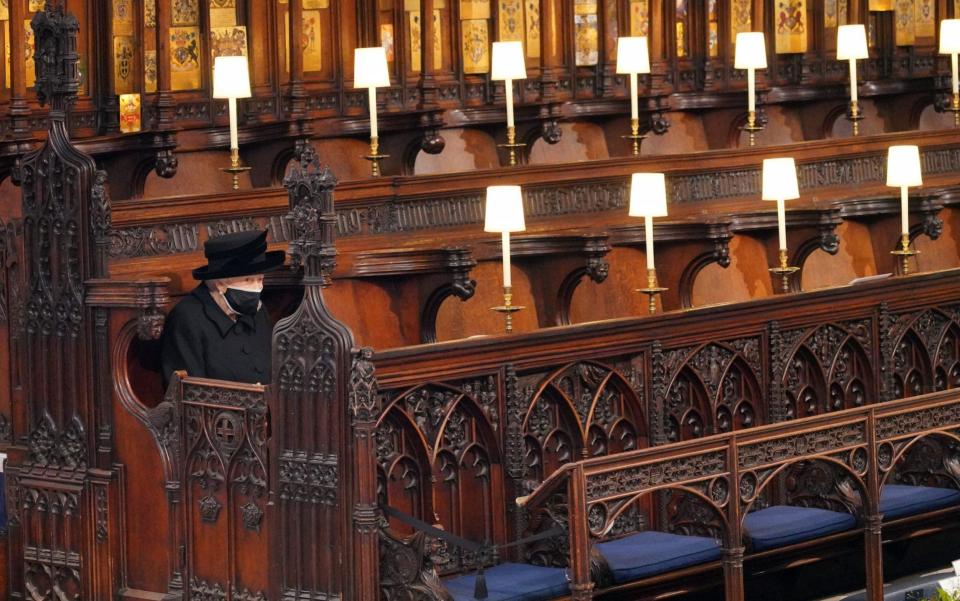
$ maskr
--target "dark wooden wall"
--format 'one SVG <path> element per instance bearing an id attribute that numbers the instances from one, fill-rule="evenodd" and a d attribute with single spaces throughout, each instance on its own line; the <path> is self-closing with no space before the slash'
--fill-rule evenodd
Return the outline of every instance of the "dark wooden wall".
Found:
<path id="1" fill-rule="evenodd" d="M 477 73 L 471 51 L 489 54 L 490 41 L 521 37 L 527 48 L 528 78 L 516 87 L 518 135 L 527 145 L 521 157 L 530 164 L 552 164 L 626 156 L 629 108 L 626 79 L 615 74 L 617 36 L 646 34 L 651 40 L 652 74 L 641 77 L 641 119 L 645 154 L 670 154 L 745 146 L 745 73 L 733 68 L 733 40 L 738 30 L 765 31 L 769 68 L 758 73 L 761 120 L 768 125 L 757 138 L 764 145 L 850 136 L 850 123 L 843 118 L 848 97 L 846 64 L 835 60 L 836 27 L 844 22 L 868 24 L 872 57 L 861 64 L 862 134 L 949 127 L 953 119 L 942 111 L 949 86 L 949 58 L 936 54 L 937 23 L 956 14 L 951 0 L 909 0 L 915 17 L 908 27 L 895 24 L 898 11 L 869 11 L 869 0 L 804 1 L 802 7 L 803 32 L 778 43 L 779 17 L 774 0 L 669 1 L 665 0 L 603 0 L 575 4 L 569 0 L 527 2 L 479 0 L 247 1 L 107 0 L 93 4 L 70 0 L 65 5 L 78 17 L 81 82 L 70 122 L 71 135 L 109 171 L 125 174 L 109 181 L 117 199 L 228 192 L 230 179 L 215 170 L 228 164 L 226 103 L 210 98 L 212 55 L 246 50 L 251 63 L 253 98 L 240 101 L 241 156 L 254 170 L 241 181 L 244 188 L 279 185 L 296 139 L 309 139 L 341 181 L 368 177 L 366 91 L 353 89 L 353 48 L 382 43 L 392 35 L 391 87 L 380 90 L 380 147 L 390 155 L 383 168 L 389 175 L 464 172 L 504 164 L 504 90 L 482 67 Z M 10 35 L 0 65 L 0 175 L 9 173 L 17 156 L 43 137 L 48 109 L 37 103 L 32 42 L 22 26 L 43 3 L 35 0 L 13 0 L 0 13 Z M 142 127 L 139 133 L 119 133 L 119 93 L 140 94 Z M 478 27 L 487 31 L 487 40 L 467 35 Z M 298 30 L 312 42 L 302 49 Z M 514 23 L 514 3 L 523 18 Z"/>
<path id="2" fill-rule="evenodd" d="M 864 68 L 862 137 L 852 137 L 844 119 L 845 79 L 821 5 L 808 2 L 804 52 L 776 52 L 773 1 L 737 3 L 768 36 L 769 70 L 759 78 L 766 125 L 756 148 L 745 147 L 743 74 L 732 69 L 733 3 L 717 2 L 715 14 L 691 3 L 685 15 L 666 2 L 597 2 L 597 64 L 578 64 L 573 2 L 540 1 L 541 39 L 517 98 L 524 166 L 508 170 L 495 143 L 503 141 L 503 91 L 484 74 L 463 73 L 461 2 L 338 2 L 65 2 L 76 20 L 27 0 L 10 0 L 7 23 L 38 17 L 36 61 L 29 61 L 25 28 L 11 27 L 10 83 L 0 95 L 0 447 L 10 452 L 10 597 L 171 599 L 183 594 L 216 599 L 373 598 L 377 563 L 377 492 L 416 512 L 435 511 L 457 533 L 500 540 L 520 530 L 516 517 L 492 511 L 476 522 L 464 521 L 454 501 L 476 497 L 500 503 L 574 454 L 590 454 L 603 440 L 589 437 L 539 455 L 540 471 L 526 472 L 517 444 L 518 382 L 534 389 L 528 399 L 560 399 L 562 379 L 612 373 L 623 424 L 602 434 L 639 446 L 831 409 L 837 374 L 809 344 L 803 357 L 823 373 L 788 388 L 773 319 L 798 337 L 842 331 L 861 390 L 843 389 L 842 406 L 953 385 L 954 364 L 939 350 L 956 344 L 956 267 L 960 258 L 960 144 L 950 115 L 940 112 L 947 63 L 935 54 L 935 34 L 898 45 L 892 12 L 869 12 L 865 0 L 847 3 L 847 19 L 871 25 L 872 53 Z M 269 277 L 266 301 L 278 322 L 275 388 L 188 382 L 164 395 L 157 370 L 157 342 L 166 311 L 190 288 L 205 238 L 220 233 L 269 225 L 272 245 L 293 250 L 294 265 Z M 217 168 L 227 163 L 225 104 L 209 98 L 211 11 L 232 3 L 233 22 L 247 28 L 255 97 L 241 103 L 241 155 L 254 169 L 236 194 Z M 499 245 L 481 227 L 484 186 L 508 179 L 525 187 L 529 231 L 515 237 L 517 337 L 499 338 Z M 900 271 L 890 252 L 899 240 L 897 200 L 884 185 L 884 154 L 890 143 L 917 143 L 923 150 L 925 186 L 912 192 L 913 278 L 865 288 L 833 289 L 856 277 Z M 668 173 L 671 216 L 656 223 L 665 316 L 647 319 L 642 296 L 643 229 L 626 216 L 627 177 L 640 169 Z M 352 48 L 377 42 L 385 24 L 394 25 L 393 87 L 381 91 L 383 146 L 391 155 L 383 178 L 367 178 L 365 92 L 352 89 Z M 797 157 L 803 196 L 787 212 L 792 263 L 803 268 L 788 287 L 814 295 L 783 295 L 767 270 L 776 256 L 776 219 L 758 199 L 760 161 L 783 153 Z M 613 40 L 631 28 L 632 10 L 646 11 L 655 71 L 642 83 L 646 157 L 627 157 L 624 82 L 613 73 Z M 456 474 L 465 484 L 441 499 L 430 491 L 398 492 L 375 446 L 395 428 L 408 428 L 394 438 L 397 458 L 426 473 Z M 179 90 L 169 59 L 172 26 L 197 30 L 199 83 Z M 742 383 L 740 403 L 720 404 L 696 363 L 705 357 L 698 346 L 726 357 Z M 309 167 L 313 193 L 298 197 L 324 219 L 310 224 L 290 217 L 291 195 L 279 185 L 290 171 Z M 449 441 L 414 407 L 436 397 L 471 437 Z M 119 91 L 142 93 L 143 132 L 120 135 L 117 115 Z M 319 69 L 311 69 L 295 35 L 286 41 L 284 18 L 295 33 L 313 17 L 323 50 Z M 409 13 L 439 14 L 440 43 L 434 51 L 432 18 L 422 23 L 418 72 L 410 54 Z M 577 432 L 574 415 L 556 410 L 544 436 Z M 650 371 L 670 357 L 684 364 L 669 382 Z M 491 466 L 491 480 L 465 478 L 473 461 Z M 691 406 L 656 407 L 683 386 Z M 117 37 L 134 40 L 134 53 L 117 62 Z M 936 19 L 956 14 L 951 2 L 933 2 Z M 902 371 L 878 372 L 893 361 L 905 343 Z M 502 20 L 496 5 L 487 20 L 492 39 Z M 870 324 L 869 344 L 860 337 L 854 320 Z M 194 25 L 176 15 L 195 6 Z M 339 571 L 341 561 L 364 569 Z M 150 72 L 149 52 L 161 57 Z M 749 337 L 762 351 L 739 344 Z"/>

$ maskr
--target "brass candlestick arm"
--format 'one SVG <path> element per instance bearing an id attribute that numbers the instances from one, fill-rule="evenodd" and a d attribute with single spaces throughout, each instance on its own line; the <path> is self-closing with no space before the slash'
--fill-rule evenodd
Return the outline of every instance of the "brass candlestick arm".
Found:
<path id="1" fill-rule="evenodd" d="M 910 248 L 910 239 L 909 234 L 902 234 L 900 244 L 901 248 L 896 250 L 891 251 L 891 254 L 901 258 L 901 275 L 909 275 L 909 258 L 921 252 Z"/>
<path id="2" fill-rule="evenodd" d="M 236 148 L 231 148 L 231 166 L 229 167 L 221 168 L 221 171 L 228 173 L 232 176 L 232 190 L 239 190 L 239 175 L 251 169 L 249 166 L 244 166 L 240 164 L 239 150 Z"/>
<path id="3" fill-rule="evenodd" d="M 632 155 L 637 157 L 640 153 L 640 148 L 642 140 L 647 136 L 639 134 L 639 119 L 631 119 L 631 134 L 622 136 L 625 139 L 632 141 Z"/>
<path id="4" fill-rule="evenodd" d="M 491 307 L 492 310 L 502 314 L 505 316 L 505 332 L 508 334 L 513 333 L 512 314 L 526 308 L 522 306 L 517 306 L 512 304 L 512 287 L 505 286 L 503 289 L 504 304 L 500 306 Z"/>
<path id="5" fill-rule="evenodd" d="M 859 136 L 859 121 L 863 119 L 863 116 L 859 108 L 859 103 L 855 100 L 850 100 L 850 110 L 847 118 L 852 124 L 853 136 Z"/>
<path id="6" fill-rule="evenodd" d="M 788 265 L 788 251 L 784 249 L 779 249 L 779 265 L 780 266 L 768 269 L 772 274 L 781 276 L 781 283 L 782 291 L 786 293 L 790 291 L 790 276 L 799 270 L 799 267 Z"/>
<path id="7" fill-rule="evenodd" d="M 516 134 L 515 127 L 507 127 L 507 143 L 496 145 L 500 148 L 506 148 L 509 152 L 509 166 L 515 166 L 518 164 L 517 155 L 517 150 L 526 146 L 526 143 L 516 143 Z"/>
<path id="8" fill-rule="evenodd" d="M 380 162 L 381 160 L 389 157 L 389 155 L 379 153 L 379 142 L 377 137 L 370 137 L 370 154 L 364 156 L 365 159 L 371 161 L 371 175 L 378 178 L 381 174 L 380 167 Z"/>
<path id="9" fill-rule="evenodd" d="M 648 309 L 650 314 L 654 314 L 656 311 L 656 297 L 668 289 L 664 287 L 659 286 L 655 269 L 647 269 L 647 287 L 639 289 L 637 291 L 645 294 L 649 296 Z"/>
<path id="10" fill-rule="evenodd" d="M 748 111 L 748 117 L 747 124 L 742 129 L 748 132 L 749 136 L 749 144 L 751 147 L 756 145 L 756 133 L 764 129 L 763 125 L 758 125 L 757 118 L 757 111 Z"/>
<path id="11" fill-rule="evenodd" d="M 955 127 L 960 127 L 960 94 L 952 94 L 952 99 L 950 105 L 945 109 L 952 112 L 953 112 L 954 120 Z"/>

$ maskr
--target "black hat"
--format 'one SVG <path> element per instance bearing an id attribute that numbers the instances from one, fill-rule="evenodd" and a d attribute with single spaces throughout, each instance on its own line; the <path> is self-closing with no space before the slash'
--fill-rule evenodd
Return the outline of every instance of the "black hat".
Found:
<path id="1" fill-rule="evenodd" d="M 204 251 L 208 264 L 193 270 L 193 277 L 197 280 L 206 280 L 237 277 L 263 273 L 283 264 L 285 257 L 284 251 L 267 251 L 266 230 L 254 230 L 224 235 L 208 239 L 204 245 Z"/>

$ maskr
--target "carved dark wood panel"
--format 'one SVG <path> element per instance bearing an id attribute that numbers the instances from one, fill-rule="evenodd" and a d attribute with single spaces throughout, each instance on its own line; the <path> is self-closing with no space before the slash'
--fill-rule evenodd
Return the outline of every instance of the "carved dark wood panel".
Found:
<path id="1" fill-rule="evenodd" d="M 501 455 L 498 439 L 497 381 L 492 375 L 462 382 L 426 385 L 388 395 L 384 415 L 377 427 L 379 496 L 381 501 L 430 522 L 436 521 L 448 530 L 472 540 L 483 541 L 503 540 L 505 512 Z M 434 559 L 439 570 L 448 571 L 471 565 L 475 558 L 461 556 L 460 549 L 454 548 Z M 399 533 L 408 530 L 398 524 L 393 524 Z"/>
<path id="2" fill-rule="evenodd" d="M 774 360 L 775 370 L 774 377 L 778 379 L 782 391 L 779 412 L 785 420 L 860 406 L 878 401 L 876 386 L 877 379 L 872 360 L 874 347 L 872 321 L 868 319 L 835 324 L 831 323 L 816 327 L 778 332 L 777 349 L 778 358 Z"/>
<path id="3" fill-rule="evenodd" d="M 664 439 L 669 442 L 692 439 L 716 433 L 751 427 L 764 422 L 765 406 L 762 393 L 761 339 L 757 336 L 729 341 L 675 349 L 664 351 L 661 356 L 664 381 L 669 383 L 663 398 Z"/>
<path id="4" fill-rule="evenodd" d="M 891 386 L 894 398 L 913 396 L 933 391 L 954 388 L 960 383 L 957 363 L 960 334 L 960 307 L 951 306 L 891 317 L 889 332 L 892 356 L 885 357 L 890 373 Z"/>
<path id="5" fill-rule="evenodd" d="M 303 298 L 293 314 L 277 322 L 273 335 L 272 380 L 269 402 L 273 433 L 271 473 L 278 478 L 277 524 L 300 524 L 299 528 L 281 527 L 272 552 L 277 569 L 271 570 L 271 596 L 292 601 L 302 599 L 373 598 L 378 588 L 377 570 L 344 570 L 341 561 L 342 549 L 353 548 L 357 565 L 376 566 L 376 487 L 371 433 L 368 426 L 378 413 L 368 349 L 354 353 L 352 332 L 328 312 L 322 290 L 328 286 L 335 261 L 333 191 L 336 181 L 330 169 L 322 166 L 309 144 L 297 144 L 297 162 L 285 179 L 295 236 L 289 245 L 292 265 L 303 269 Z M 364 471 L 342 468 L 352 466 L 355 459 Z"/>
<path id="6" fill-rule="evenodd" d="M 103 509 L 113 492 L 115 473 L 110 458 L 112 434 L 109 410 L 111 386 L 105 310 L 85 303 L 86 281 L 106 276 L 105 242 L 111 222 L 110 199 L 106 193 L 105 174 L 97 171 L 94 160 L 71 145 L 66 120 L 80 87 L 77 50 L 78 20 L 56 3 L 48 3 L 30 22 L 35 40 L 36 88 L 40 103 L 49 103 L 46 140 L 37 148 L 19 158 L 11 179 L 21 188 L 22 206 L 20 223 L 7 225 L 4 234 L 4 277 L 10 305 L 4 308 L 13 328 L 14 388 L 24 401 L 25 454 L 15 453 L 8 466 L 13 485 L 9 492 L 17 500 L 20 510 L 10 529 L 14 581 L 9 583 L 15 595 L 35 599 L 112 598 L 118 581 L 103 567 L 117 561 L 117 534 L 109 521 L 103 519 Z M 9 440 L 9 422 L 0 429 Z"/>
<path id="7" fill-rule="evenodd" d="M 215 589 L 223 599 L 241 599 L 245 591 L 255 590 L 262 596 L 268 584 L 264 578 L 245 569 L 248 562 L 256 561 L 256 549 L 265 547 L 267 536 L 264 520 L 268 489 L 267 409 L 262 390 L 258 387 L 227 388 L 180 380 L 181 390 L 177 400 L 182 421 L 182 479 L 184 522 L 186 527 L 187 563 L 185 567 L 191 595 L 203 598 Z"/>
<path id="8" fill-rule="evenodd" d="M 594 457 L 646 447 L 648 443 L 646 414 L 641 396 L 638 391 L 642 376 L 639 371 L 640 358 L 613 367 L 603 363 L 581 362 L 567 365 L 543 377 L 527 402 L 523 423 L 524 447 L 525 451 L 523 479 L 525 485 L 536 484 L 564 463 L 583 457 Z M 537 376 L 526 376 L 525 381 L 535 380 Z"/>

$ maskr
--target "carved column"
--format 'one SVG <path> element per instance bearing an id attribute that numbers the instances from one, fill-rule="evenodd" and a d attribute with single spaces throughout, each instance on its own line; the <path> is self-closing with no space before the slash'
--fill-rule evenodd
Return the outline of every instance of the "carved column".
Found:
<path id="1" fill-rule="evenodd" d="M 175 102 L 172 90 L 169 31 L 172 18 L 170 0 L 156 0 L 157 22 L 157 92 L 155 98 L 155 115 L 157 135 L 154 136 L 154 145 L 159 148 L 156 154 L 155 171 L 159 177 L 170 178 L 176 174 L 178 162 L 173 150 L 176 146 L 176 134 L 172 131 L 175 127 Z"/>
<path id="2" fill-rule="evenodd" d="M 271 455 L 272 471 L 276 476 L 271 518 L 278 532 L 271 553 L 271 599 L 360 599 L 372 585 L 361 583 L 374 577 L 356 564 L 357 558 L 370 563 L 369 529 L 371 498 L 356 498 L 360 489 L 369 497 L 372 474 L 360 474 L 357 465 L 372 465 L 364 453 L 372 440 L 353 450 L 347 400 L 351 390 L 353 336 L 347 327 L 330 314 L 323 299 L 323 289 L 329 285 L 335 258 L 333 192 L 336 180 L 329 168 L 321 168 L 315 154 L 305 151 L 284 182 L 289 194 L 294 237 L 290 244 L 293 265 L 303 268 L 304 297 L 295 312 L 278 323 L 273 333 L 272 382 L 268 393 L 271 413 L 274 417 Z M 358 383 L 370 383 L 373 373 L 358 379 Z M 359 519 L 354 525 L 354 508 Z M 361 363 L 357 370 L 369 369 Z"/>
<path id="3" fill-rule="evenodd" d="M 864 505 L 865 520 L 864 535 L 866 575 L 866 601 L 883 601 L 884 597 L 882 539 L 882 516 L 879 512 L 880 484 L 880 470 L 877 459 L 876 420 L 875 412 L 871 411 L 867 418 L 868 458 L 866 479 L 867 483 L 867 493 Z"/>
<path id="4" fill-rule="evenodd" d="M 566 29 L 562 22 L 563 8 L 561 3 L 557 0 L 542 0 L 540 17 L 541 31 L 541 102 L 551 102 L 558 96 L 559 78 L 562 73 L 564 63 L 563 44 Z"/>
<path id="5" fill-rule="evenodd" d="M 435 34 L 436 25 L 433 18 L 433 13 L 435 9 L 435 0 L 421 0 L 421 76 L 420 80 L 421 92 L 421 107 L 426 109 L 436 107 L 437 95 L 436 50 L 433 42 Z"/>
<path id="6" fill-rule="evenodd" d="M 380 404 L 373 365 L 370 360 L 373 349 L 363 348 L 354 350 L 350 387 L 350 407 L 353 423 L 353 441 L 355 485 L 354 492 L 356 501 L 353 508 L 355 555 L 354 571 L 364 576 L 358 579 L 355 599 L 375 601 L 378 597 L 379 591 L 378 579 L 379 573 L 378 540 L 379 517 L 377 510 L 377 486 L 376 425 L 380 412 Z"/>
<path id="7" fill-rule="evenodd" d="M 730 478 L 728 488 L 727 516 L 728 520 L 727 533 L 727 538 L 724 544 L 722 560 L 725 597 L 725 601 L 744 601 L 744 581 L 743 566 L 744 550 L 741 524 L 742 516 L 742 505 L 745 501 L 739 482 L 737 438 L 733 437 L 729 440 L 726 459 Z"/>
<path id="8" fill-rule="evenodd" d="M 287 104 L 286 111 L 289 118 L 297 119 L 304 116 L 306 111 L 306 91 L 304 87 L 303 52 L 301 47 L 299 34 L 303 29 L 302 21 L 303 19 L 302 0 L 290 0 L 289 9 L 290 31 L 289 46 L 286 50 L 289 55 L 290 79 L 287 96 Z M 352 63 L 352 56 L 344 61 Z"/>
<path id="9" fill-rule="evenodd" d="M 773 321 L 768 324 L 768 332 L 767 336 L 770 361 L 769 400 L 769 418 L 772 423 L 786 420 L 787 414 L 783 399 L 783 386 L 782 386 L 784 371 L 786 369 L 784 353 L 788 351 L 784 347 L 780 326 L 777 321 Z"/>
<path id="10" fill-rule="evenodd" d="M 568 503 L 569 511 L 568 517 L 571 559 L 569 572 L 570 576 L 571 601 L 587 601 L 593 598 L 593 584 L 590 573 L 590 541 L 587 520 L 587 505 L 586 484 L 582 466 L 578 464 L 569 472 L 568 491 L 569 499 Z"/>
<path id="11" fill-rule="evenodd" d="M 10 28 L 10 74 L 11 96 L 9 112 L 11 120 L 11 130 L 16 138 L 30 137 L 29 119 L 31 112 L 26 100 L 25 45 L 23 23 L 27 14 L 26 6 L 27 0 L 10 0 L 9 6 Z"/>

